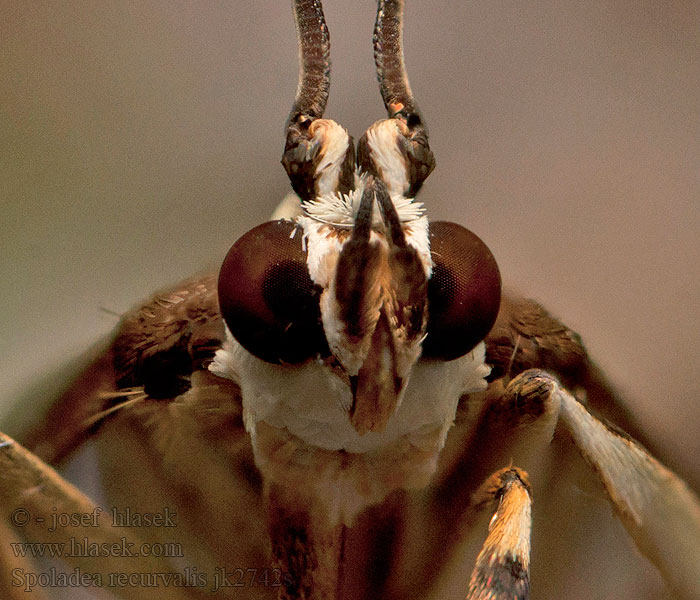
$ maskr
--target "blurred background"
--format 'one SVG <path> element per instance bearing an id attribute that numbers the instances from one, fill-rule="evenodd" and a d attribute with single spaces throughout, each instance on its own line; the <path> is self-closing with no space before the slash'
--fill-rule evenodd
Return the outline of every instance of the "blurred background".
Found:
<path id="1" fill-rule="evenodd" d="M 692 481 L 700 481 L 700 419 L 698 415 L 700 315 L 700 5 L 692 0 L 481 2 L 408 2 L 405 30 L 406 61 L 412 86 L 427 121 L 438 166 L 421 194 L 431 217 L 465 224 L 488 244 L 499 261 L 506 285 L 538 300 L 583 336 L 592 355 L 605 369 L 669 463 Z M 289 188 L 282 166 L 283 127 L 297 84 L 296 42 L 290 7 L 287 1 L 223 2 L 68 0 L 61 2 L 5 2 L 0 5 L 0 235 L 0 428 L 17 437 L 78 372 L 91 348 L 111 332 L 121 314 L 150 293 L 199 271 L 217 268 L 229 246 L 244 232 L 266 218 Z M 339 120 L 357 138 L 383 111 L 372 64 L 373 1 L 328 2 L 325 7 L 332 43 L 332 84 L 327 116 Z"/>

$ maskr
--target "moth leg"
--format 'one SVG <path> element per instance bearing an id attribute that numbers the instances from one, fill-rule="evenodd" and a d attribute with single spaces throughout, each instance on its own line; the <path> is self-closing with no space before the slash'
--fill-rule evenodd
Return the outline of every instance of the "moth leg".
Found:
<path id="1" fill-rule="evenodd" d="M 603 484 L 615 511 L 640 551 L 657 567 L 670 587 L 683 598 L 700 599 L 697 575 L 700 571 L 700 501 L 683 481 L 658 461 L 638 443 L 615 426 L 605 424 L 590 414 L 578 400 L 552 376 L 544 371 L 532 369 L 522 373 L 510 383 L 504 394 L 505 406 L 517 407 L 520 398 L 526 400 L 526 405 L 545 406 L 549 402 L 559 407 L 559 422 Z"/>
<path id="2" fill-rule="evenodd" d="M 136 600 L 155 597 L 153 588 L 129 585 L 119 585 L 119 576 L 133 574 L 174 574 L 178 570 L 165 559 L 150 555 L 141 541 L 131 535 L 127 539 L 124 528 L 113 528 L 110 515 L 38 458 L 7 436 L 0 434 L 0 504 L 3 508 L 3 523 L 14 525 L 25 539 L 41 545 L 52 544 L 51 548 L 70 566 L 91 577 L 91 580 L 121 597 Z M 187 588 L 158 586 L 157 597 L 175 600 L 186 598 Z M 56 520 L 58 515 L 78 515 L 77 519 L 66 524 Z M 99 552 L 83 551 L 71 544 L 86 544 L 85 540 Z M 115 549 L 107 552 L 103 549 Z"/>
<path id="3" fill-rule="evenodd" d="M 476 438 L 474 462 L 470 469 L 474 487 L 487 478 L 488 474 L 509 464 L 521 465 L 532 472 L 542 456 L 542 449 L 548 446 L 552 439 L 559 418 L 560 408 L 560 400 L 558 396 L 548 393 L 541 380 L 530 371 L 525 371 L 510 381 L 503 391 L 499 393 L 487 403 L 480 419 Z"/>
<path id="4" fill-rule="evenodd" d="M 474 506 L 478 508 L 498 502 L 498 506 L 489 524 L 489 532 L 477 559 L 470 580 L 467 600 L 526 600 L 529 596 L 529 578 L 531 515 L 531 493 L 527 473 L 519 469 L 510 467 L 494 473 L 481 487 L 474 498 Z"/>
<path id="5" fill-rule="evenodd" d="M 579 401 L 552 376 L 541 370 L 531 369 L 520 374 L 508 387 L 523 381 L 540 396 L 552 398 L 559 406 L 559 422 L 603 484 L 613 508 L 640 551 L 658 568 L 665 580 L 680 597 L 697 600 L 700 596 L 700 590 L 697 585 L 697 575 L 700 570 L 700 501 L 684 482 L 658 461 L 638 443 L 615 426 L 606 424 L 589 413 Z"/>
<path id="6" fill-rule="evenodd" d="M 698 573 L 700 573 L 700 500 L 682 480 L 653 457 L 638 443 L 618 428 L 596 419 L 565 389 L 546 374 L 540 376 L 549 379 L 552 392 L 559 395 L 561 403 L 560 422 L 602 483 L 616 513 L 639 549 L 659 570 L 665 580 L 680 597 L 697 600 L 700 596 Z"/>
<path id="7" fill-rule="evenodd" d="M 497 466 L 511 456 L 515 463 L 532 461 L 540 454 L 551 431 L 553 420 L 571 439 L 602 482 L 616 513 L 643 555 L 654 563 L 667 583 L 682 599 L 700 599 L 697 575 L 700 570 L 700 502 L 684 482 L 650 455 L 643 447 L 618 429 L 595 418 L 552 376 L 543 370 L 529 369 L 513 379 L 501 397 L 486 404 L 478 423 L 477 433 L 470 446 L 474 455 L 459 467 L 465 474 L 455 487 L 458 492 L 457 499 L 451 489 L 456 480 L 454 471 L 437 489 L 437 496 L 447 499 L 450 505 L 465 505 L 464 492 L 474 488 L 474 475 L 484 468 Z M 439 538 L 441 545 L 433 550 L 455 553 L 446 548 L 450 545 L 461 546 L 464 528 L 457 534 L 444 528 Z M 440 508 L 434 525 L 440 528 Z M 470 519 L 471 507 L 465 514 L 465 522 Z M 530 462 L 527 470 L 536 470 L 536 465 Z M 533 442 L 529 453 L 526 442 Z M 535 416 L 540 411 L 541 424 Z M 542 436 L 538 442 L 531 436 Z"/>
<path id="8" fill-rule="evenodd" d="M 530 369 L 539 369 L 555 375 L 561 383 L 574 393 L 585 389 L 586 405 L 597 414 L 618 424 L 658 457 L 659 453 L 638 422 L 633 412 L 605 376 L 599 367 L 591 360 L 579 335 L 548 312 L 535 301 L 521 297 L 515 293 L 506 291 L 503 295 L 498 318 L 486 341 L 487 349 L 487 363 L 493 366 L 489 380 L 496 384 L 500 378 L 507 378 Z"/>
<path id="9" fill-rule="evenodd" d="M 11 575 L 19 572 L 30 573 L 37 572 L 37 565 L 27 556 L 17 556 L 13 549 L 15 543 L 21 543 L 20 538 L 15 535 L 8 524 L 0 520 L 0 539 L 4 542 L 0 547 L 0 597 L 9 600 L 25 600 L 28 596 L 24 586 L 18 585 Z M 31 600 L 47 600 L 47 596 L 40 587 L 31 589 Z"/>
<path id="10" fill-rule="evenodd" d="M 499 490 L 494 486 L 500 476 L 512 470 L 514 464 L 525 469 L 515 469 L 515 473 L 523 473 L 523 481 L 528 481 L 525 472 L 542 472 L 542 462 L 549 459 L 548 453 L 542 451 L 549 446 L 559 418 L 560 406 L 559 397 L 551 394 L 533 374 L 526 372 L 514 378 L 504 389 L 501 385 L 488 391 L 489 397 L 481 400 L 483 408 L 475 424 L 476 434 L 468 441 L 471 452 L 467 461 L 460 455 L 459 468 L 450 468 L 450 474 L 435 487 L 428 529 L 435 534 L 428 537 L 433 555 L 449 556 L 443 573 L 458 573 L 468 577 L 464 556 L 473 550 L 479 525 L 478 509 L 484 506 L 486 490 L 492 489 L 494 494 Z M 440 575 L 435 583 L 431 585 L 428 597 L 432 599 L 451 597 L 457 593 L 456 578 Z M 414 586 L 435 577 L 432 571 L 417 574 Z M 408 579 L 413 577 L 410 565 L 402 565 L 401 578 Z M 463 507 L 460 515 L 455 517 L 455 507 Z"/>
<path id="11" fill-rule="evenodd" d="M 176 399 L 167 401 L 148 399 L 120 411 L 106 422 L 95 444 L 103 477 L 103 493 L 112 506 L 149 513 L 160 512 L 167 506 L 176 512 L 176 527 L 140 529 L 139 534 L 156 543 L 179 543 L 187 559 L 186 565 L 195 567 L 216 588 L 217 575 L 227 571 L 233 584 L 247 583 L 256 569 L 258 579 L 270 574 L 269 585 L 246 586 L 245 600 L 270 597 L 281 583 L 281 573 L 268 570 L 269 554 L 264 515 L 260 502 L 261 490 L 260 478 L 254 464 L 250 444 L 242 423 L 240 403 L 232 402 L 236 384 L 199 370 L 192 376 L 192 388 Z M 217 597 L 241 595 L 240 587 L 230 586 L 217 590 Z"/>
<path id="12" fill-rule="evenodd" d="M 447 523 L 456 506 L 469 506 L 475 491 L 490 474 L 512 464 L 520 465 L 529 472 L 534 472 L 541 461 L 546 459 L 542 450 L 548 446 L 556 428 L 559 417 L 560 403 L 558 396 L 546 393 L 541 382 L 530 372 L 525 372 L 512 379 L 504 389 L 502 380 L 490 386 L 485 398 L 467 400 L 481 406 L 480 413 L 475 419 L 473 426 L 467 428 L 470 439 L 464 441 L 457 435 L 455 439 L 458 445 L 469 445 L 463 453 L 461 448 L 448 447 L 443 451 L 447 468 L 442 478 L 438 474 L 434 494 L 437 505 L 436 514 L 437 525 L 442 522 Z M 459 453 L 454 459 L 449 454 Z M 452 458 L 456 464 L 450 464 Z"/>

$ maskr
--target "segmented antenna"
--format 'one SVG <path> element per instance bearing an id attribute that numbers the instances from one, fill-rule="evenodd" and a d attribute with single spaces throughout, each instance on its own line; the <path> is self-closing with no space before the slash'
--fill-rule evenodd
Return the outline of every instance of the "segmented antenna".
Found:
<path id="1" fill-rule="evenodd" d="M 375 64 L 382 97 L 390 121 L 395 124 L 399 152 L 403 156 L 402 160 L 403 168 L 385 169 L 374 163 L 373 157 L 377 150 L 371 151 L 368 146 L 367 134 L 358 144 L 358 161 L 363 170 L 376 175 L 383 179 L 392 193 L 400 193 L 409 198 L 413 198 L 434 168 L 435 160 L 428 142 L 428 132 L 411 90 L 404 62 L 403 43 L 403 16 L 404 4 L 403 0 L 379 0 L 377 10 L 373 40 Z M 368 132 L 380 130 L 376 123 Z"/>
<path id="2" fill-rule="evenodd" d="M 403 16 L 404 4 L 403 0 L 379 0 L 373 38 L 375 64 L 382 97 L 389 117 L 394 118 L 404 118 L 411 129 L 420 126 L 425 129 L 418 107 L 413 97 L 404 62 L 403 43 Z"/>
<path id="3" fill-rule="evenodd" d="M 299 80 L 295 100 L 288 119 L 288 125 L 297 122 L 303 117 L 314 119 L 322 117 L 328 100 L 330 84 L 330 38 L 320 0 L 293 0 L 293 9 L 298 42 L 299 60 Z"/>

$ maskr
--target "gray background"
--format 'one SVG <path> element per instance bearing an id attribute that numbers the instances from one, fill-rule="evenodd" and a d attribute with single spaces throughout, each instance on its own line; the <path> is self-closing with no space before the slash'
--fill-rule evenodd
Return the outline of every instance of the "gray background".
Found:
<path id="1" fill-rule="evenodd" d="M 406 57 L 412 84 L 427 120 L 438 167 L 421 193 L 432 218 L 462 222 L 486 240 L 499 260 L 506 284 L 536 298 L 583 335 L 592 354 L 605 368 L 671 462 L 685 474 L 699 478 L 700 422 L 698 416 L 700 313 L 699 243 L 700 147 L 700 8 L 696 1 L 547 1 L 539 2 L 409 2 L 406 20 Z M 0 320 L 0 425 L 17 435 L 75 374 L 89 348 L 114 328 L 119 314 L 156 289 L 205 268 L 216 268 L 231 242 L 266 217 L 289 188 L 281 165 L 282 129 L 296 86 L 296 47 L 288 2 L 65 1 L 0 3 L 0 287 L 3 305 Z M 374 1 L 327 2 L 326 11 L 332 39 L 333 77 L 328 115 L 342 122 L 356 137 L 383 113 L 370 56 Z"/>

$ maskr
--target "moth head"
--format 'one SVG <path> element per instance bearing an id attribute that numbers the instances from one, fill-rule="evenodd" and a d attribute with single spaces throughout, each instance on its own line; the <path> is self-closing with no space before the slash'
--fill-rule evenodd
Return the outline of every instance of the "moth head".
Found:
<path id="1" fill-rule="evenodd" d="M 283 164 L 302 203 L 303 214 L 293 221 L 272 221 L 254 228 L 233 245 L 222 265 L 219 281 L 220 310 L 230 331 L 243 348 L 261 360 L 291 367 L 317 360 L 334 370 L 353 394 L 348 416 L 358 433 L 383 430 L 396 409 L 417 362 L 454 360 L 470 352 L 489 333 L 500 306 L 500 277 L 494 256 L 478 237 L 459 225 L 443 222 L 429 223 L 415 196 L 435 165 L 423 118 L 414 99 L 404 68 L 402 44 L 402 3 L 380 1 L 374 35 L 375 64 L 388 118 L 375 122 L 360 139 L 356 153 L 349 133 L 334 121 L 323 118 L 329 87 L 329 37 L 319 2 L 295 2 L 295 12 L 300 51 L 299 87 L 287 124 Z"/>

